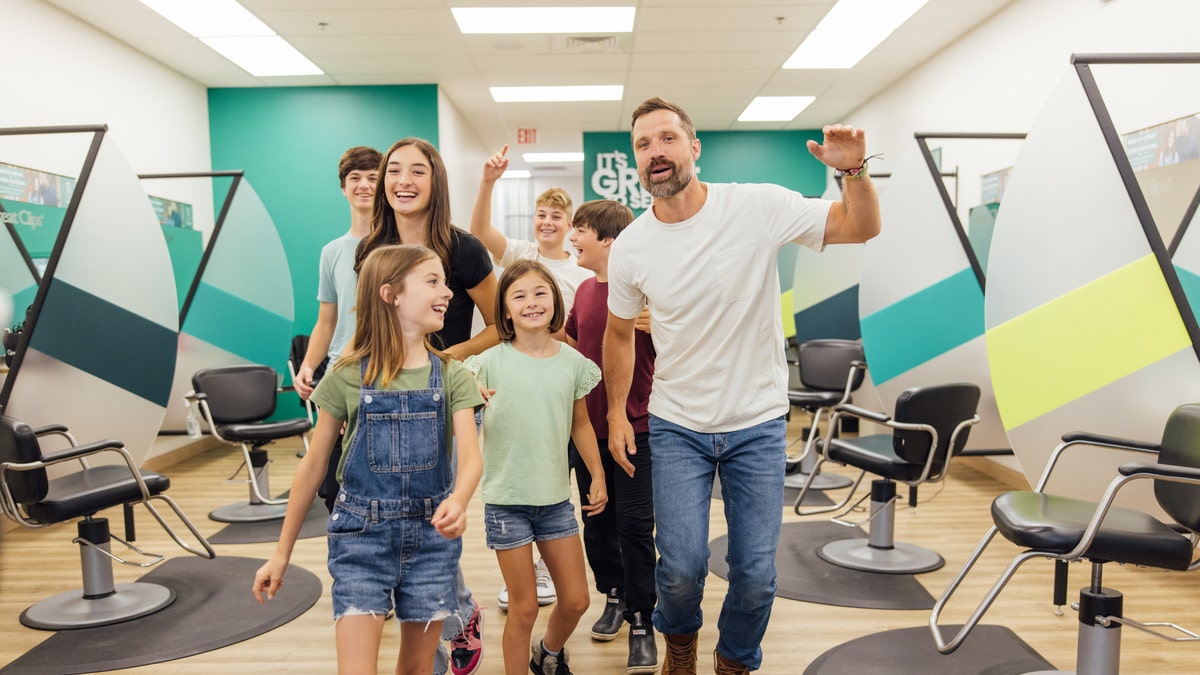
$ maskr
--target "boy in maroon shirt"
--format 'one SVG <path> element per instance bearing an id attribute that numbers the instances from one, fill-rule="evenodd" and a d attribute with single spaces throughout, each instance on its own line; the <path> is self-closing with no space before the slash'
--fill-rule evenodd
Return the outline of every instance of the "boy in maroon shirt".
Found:
<path id="1" fill-rule="evenodd" d="M 609 493 L 609 508 L 598 515 L 584 519 L 584 547 L 599 590 L 607 596 L 603 613 L 592 629 L 593 640 L 608 641 L 616 637 L 623 622 L 630 622 L 628 673 L 654 673 L 658 665 L 654 631 L 649 618 L 657 602 L 654 574 L 656 555 L 653 538 L 654 521 L 647 404 L 652 384 L 655 354 L 649 331 L 649 316 L 643 316 L 635 340 L 635 364 L 626 411 L 635 431 L 635 450 L 617 457 L 601 451 Z M 602 343 L 608 316 L 607 271 L 610 245 L 634 217 L 629 208 L 613 200 L 594 200 L 581 205 L 576 212 L 570 241 L 577 251 L 577 265 L 595 272 L 595 277 L 580 283 L 565 328 L 569 344 L 602 368 Z M 601 449 L 607 448 L 607 396 L 603 381 L 584 398 Z M 571 457 L 581 498 L 586 505 L 591 479 L 572 446 Z"/>

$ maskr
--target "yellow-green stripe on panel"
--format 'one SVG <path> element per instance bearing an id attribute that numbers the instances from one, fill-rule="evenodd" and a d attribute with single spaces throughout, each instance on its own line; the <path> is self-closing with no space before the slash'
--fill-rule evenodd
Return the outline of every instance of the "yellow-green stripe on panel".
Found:
<path id="1" fill-rule="evenodd" d="M 781 294 L 782 321 L 785 339 L 790 338 L 796 335 L 796 329 L 794 307 L 794 293 L 793 289 L 789 288 Z"/>
<path id="2" fill-rule="evenodd" d="M 1149 254 L 1090 283 L 987 331 L 987 343 L 993 386 L 1005 428 L 1012 429 L 1190 346 L 1190 339 L 1155 258 Z"/>

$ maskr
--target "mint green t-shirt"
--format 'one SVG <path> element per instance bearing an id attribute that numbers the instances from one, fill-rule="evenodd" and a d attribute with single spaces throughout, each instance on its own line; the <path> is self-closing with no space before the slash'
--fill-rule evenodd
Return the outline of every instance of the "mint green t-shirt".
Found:
<path id="1" fill-rule="evenodd" d="M 496 391 L 484 409 L 481 429 L 484 464 L 481 493 L 483 501 L 488 504 L 542 506 L 560 503 L 570 498 L 568 451 L 574 403 L 599 383 L 602 374 L 596 364 L 563 343 L 555 355 L 544 358 L 531 357 L 520 352 L 506 341 L 470 358 L 465 362 L 480 384 Z"/>
<path id="2" fill-rule="evenodd" d="M 355 361 L 342 368 L 331 367 L 315 389 L 311 397 L 321 410 L 321 414 L 328 414 L 347 423 L 343 442 L 343 453 L 337 471 L 337 481 L 342 482 L 343 466 L 348 456 L 356 430 L 361 388 L 361 370 L 359 361 Z M 443 386 L 447 399 L 446 431 L 447 457 L 451 457 L 453 438 L 452 416 L 454 412 L 481 406 L 484 401 L 471 374 L 461 362 L 452 360 L 447 364 L 443 363 Z M 402 369 L 398 377 L 382 389 L 389 390 L 427 389 L 431 370 L 431 363 L 418 368 Z"/>

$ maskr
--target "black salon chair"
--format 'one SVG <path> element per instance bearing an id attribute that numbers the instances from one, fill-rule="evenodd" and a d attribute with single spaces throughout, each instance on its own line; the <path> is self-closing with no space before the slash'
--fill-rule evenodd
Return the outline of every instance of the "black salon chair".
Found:
<path id="1" fill-rule="evenodd" d="M 0 415 L 0 502 L 4 515 L 24 526 L 38 528 L 82 517 L 74 543 L 79 545 L 84 588 L 59 594 L 29 607 L 19 616 L 22 624 L 36 629 L 55 630 L 82 628 L 112 624 L 150 614 L 173 603 L 176 592 L 164 586 L 143 582 L 114 584 L 113 562 L 145 568 L 161 562 L 165 556 L 147 553 L 129 543 L 135 539 L 132 505 L 141 503 L 179 546 L 192 554 L 211 559 L 216 555 L 209 544 L 166 492 L 171 482 L 165 475 L 139 469 L 121 442 L 108 439 L 79 446 L 65 426 L 55 425 L 34 429 L 16 418 Z M 200 545 L 199 549 L 184 542 L 155 508 L 153 501 L 166 503 Z M 97 512 L 117 506 L 124 506 L 125 541 L 111 534 L 107 518 L 94 516 Z M 47 467 L 76 461 L 83 469 L 54 478 L 48 478 Z M 127 560 L 111 552 L 111 538 L 143 557 L 142 561 Z M 42 438 L 55 435 L 67 440 L 68 447 L 51 451 L 42 447 Z M 123 460 L 121 464 L 90 465 L 87 459 L 104 453 L 115 455 Z"/>
<path id="2" fill-rule="evenodd" d="M 812 414 L 812 421 L 805 437 L 803 451 L 797 455 L 789 455 L 786 470 L 785 487 L 802 488 L 816 469 L 820 433 L 819 428 L 822 418 L 831 414 L 836 406 L 850 403 L 852 394 L 860 388 L 865 378 L 866 364 L 862 345 L 859 341 L 839 339 L 817 339 L 804 342 L 797 347 L 797 365 L 802 389 L 789 389 L 788 396 L 791 406 Z M 833 474 L 818 474 L 812 478 L 809 489 L 822 490 L 844 488 L 851 484 L 851 479 Z M 829 425 L 828 433 L 836 437 L 838 429 L 835 425 Z"/>
<path id="3" fill-rule="evenodd" d="M 1103 563 L 1114 562 L 1186 572 L 1200 567 L 1195 548 L 1200 538 L 1200 404 L 1178 406 L 1167 420 L 1160 445 L 1077 432 L 1063 436 L 1063 442 L 1053 452 L 1034 491 L 1011 491 L 994 499 L 991 510 L 994 523 L 932 610 L 929 622 L 939 652 L 949 654 L 959 647 L 1019 567 L 1032 558 L 1047 558 L 1067 562 L 1087 559 L 1091 564 L 1091 583 L 1080 591 L 1076 672 L 1103 675 L 1119 673 L 1121 625 L 1128 625 L 1171 641 L 1200 641 L 1200 635 L 1167 622 L 1142 623 L 1122 616 L 1122 593 L 1102 586 Z M 1087 446 L 1120 450 L 1157 458 L 1157 462 L 1132 462 L 1121 465 L 1098 503 L 1043 493 L 1059 457 L 1069 448 Z M 1023 550 L 1013 559 L 957 634 L 946 642 L 937 624 L 942 609 L 998 532 Z M 1139 479 L 1153 479 L 1156 502 L 1171 520 L 1165 523 L 1144 512 L 1112 505 L 1117 493 L 1126 485 Z M 1153 629 L 1170 628 L 1178 632 L 1173 636 Z"/>
<path id="4" fill-rule="evenodd" d="M 264 447 L 274 441 L 296 436 L 300 437 L 307 452 L 308 440 L 305 434 L 313 427 L 307 417 L 274 422 L 265 422 L 275 412 L 278 381 L 276 371 L 267 365 L 243 364 L 199 370 L 192 378 L 193 390 L 186 395 L 189 405 L 197 404 L 215 439 L 242 448 L 244 462 L 229 480 L 234 483 L 243 466 L 248 471 L 249 500 L 220 507 L 208 515 L 211 519 L 221 522 L 256 522 L 281 518 L 286 514 L 287 498 L 274 499 L 270 497 L 268 465 L 270 461 Z"/>
<path id="5" fill-rule="evenodd" d="M 909 485 L 909 507 L 916 507 L 918 485 L 938 482 L 946 476 L 952 457 L 963 450 L 971 427 L 979 421 L 976 410 L 980 395 L 980 388 L 970 382 L 909 388 L 898 396 L 893 417 L 845 404 L 837 406 L 830 424 L 833 429 L 842 417 L 848 415 L 889 427 L 892 433 L 848 439 L 825 437 L 817 466 L 826 461 L 857 467 L 860 472 L 843 501 L 831 506 L 804 509 L 801 505 L 810 488 L 806 483 L 793 508 L 801 516 L 841 510 L 850 503 L 864 475 L 868 472 L 881 477 L 872 482 L 868 538 L 850 538 L 830 542 L 817 551 L 821 558 L 836 565 L 868 572 L 915 574 L 935 570 L 945 565 L 943 558 L 934 551 L 911 544 L 894 541 L 896 481 Z M 866 494 L 846 512 L 832 518 L 833 522 L 849 526 L 863 524 L 844 520 L 844 516 L 866 499 Z"/>

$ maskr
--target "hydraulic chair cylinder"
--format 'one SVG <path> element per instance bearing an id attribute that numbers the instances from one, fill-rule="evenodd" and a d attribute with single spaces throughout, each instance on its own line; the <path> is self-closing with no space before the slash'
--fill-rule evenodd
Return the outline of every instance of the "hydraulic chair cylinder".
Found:
<path id="1" fill-rule="evenodd" d="M 1121 637 L 1121 624 L 1113 621 L 1107 628 L 1100 624 L 1097 617 L 1123 617 L 1123 597 L 1120 592 L 1107 588 L 1085 588 L 1080 590 L 1079 610 L 1078 614 L 1079 624 L 1076 671 L 1090 675 L 1115 675 L 1119 674 Z"/>
<path id="2" fill-rule="evenodd" d="M 895 482 L 886 480 L 874 480 L 871 489 L 871 517 L 868 536 L 869 546 L 876 549 L 889 550 L 894 548 L 895 503 L 896 487 Z"/>
<path id="3" fill-rule="evenodd" d="M 249 470 L 251 482 L 249 500 L 251 505 L 258 505 L 264 503 L 257 495 L 270 495 L 268 466 L 269 466 L 268 452 L 262 448 L 252 448 L 249 453 L 251 463 Z M 257 491 L 254 489 L 257 484 Z"/>
<path id="4" fill-rule="evenodd" d="M 92 600 L 112 596 L 115 592 L 112 559 L 104 553 L 111 551 L 109 523 L 105 517 L 79 521 L 77 529 L 79 539 L 89 542 L 96 548 L 85 543 L 79 542 L 83 587 L 83 597 Z"/>

